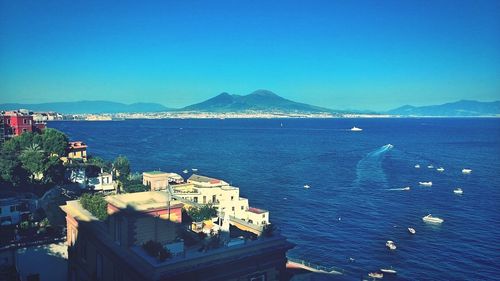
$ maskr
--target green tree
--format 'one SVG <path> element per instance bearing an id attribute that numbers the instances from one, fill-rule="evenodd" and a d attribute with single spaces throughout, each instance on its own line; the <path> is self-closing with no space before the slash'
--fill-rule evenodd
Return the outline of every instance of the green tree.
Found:
<path id="1" fill-rule="evenodd" d="M 60 157 L 66 155 L 66 151 L 68 146 L 68 140 L 67 136 L 63 133 L 55 129 L 50 128 L 46 128 L 41 135 L 41 144 L 44 151 L 49 155 L 55 154 Z"/>
<path id="2" fill-rule="evenodd" d="M 119 156 L 114 160 L 113 164 L 113 168 L 114 174 L 116 179 L 123 182 L 123 181 L 127 180 L 130 174 L 130 163 L 128 159 L 124 156 Z"/>
<path id="3" fill-rule="evenodd" d="M 86 193 L 87 194 L 83 194 L 80 198 L 80 204 L 93 215 L 97 218 L 102 221 L 106 220 L 108 216 L 107 209 L 107 203 L 103 197 L 103 196 L 97 194 L 93 195 Z"/>
<path id="4" fill-rule="evenodd" d="M 187 210 L 187 214 L 190 216 L 193 221 L 198 222 L 205 220 L 210 219 L 217 216 L 217 210 L 211 205 L 205 205 L 198 208 L 196 207 L 192 207 Z"/>
<path id="5" fill-rule="evenodd" d="M 23 149 L 20 156 L 21 163 L 23 168 L 27 170 L 30 174 L 30 180 L 32 181 L 35 179 L 41 179 L 45 171 L 45 166 L 44 159 L 46 158 L 43 151 L 38 144 L 32 143 L 31 145 Z"/>

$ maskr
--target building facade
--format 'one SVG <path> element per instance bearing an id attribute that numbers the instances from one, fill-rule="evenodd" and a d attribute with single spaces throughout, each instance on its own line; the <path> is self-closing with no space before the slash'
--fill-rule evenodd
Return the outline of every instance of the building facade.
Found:
<path id="1" fill-rule="evenodd" d="M 179 230 L 182 220 L 182 204 L 173 199 L 164 191 L 115 195 L 106 197 L 109 217 L 104 221 L 99 221 L 80 205 L 78 201 L 68 201 L 66 205 L 61 207 L 66 214 L 68 247 L 68 280 L 88 281 L 94 280 L 131 281 L 147 280 L 156 281 L 179 280 L 246 280 L 250 281 L 287 280 L 286 269 L 286 251 L 294 246 L 279 234 L 273 236 L 237 244 L 231 244 L 212 250 L 200 251 L 198 246 L 190 246 L 179 237 Z M 174 248 L 180 249 L 178 254 L 162 261 L 147 255 L 141 245 L 147 241 L 155 241 L 174 252 Z"/>

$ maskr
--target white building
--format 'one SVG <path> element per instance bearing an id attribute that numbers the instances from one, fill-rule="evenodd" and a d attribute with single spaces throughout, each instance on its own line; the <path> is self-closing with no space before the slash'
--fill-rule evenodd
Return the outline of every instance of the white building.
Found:
<path id="1" fill-rule="evenodd" d="M 260 226 L 269 224 L 269 212 L 265 210 L 250 207 L 248 199 L 239 196 L 239 188 L 231 186 L 225 181 L 213 178 L 193 174 L 188 180 L 186 184 L 170 185 L 174 195 L 186 199 L 199 204 L 210 204 L 217 208 L 220 211 L 228 214 L 231 216 L 249 223 Z"/>
<path id="2" fill-rule="evenodd" d="M 110 173 L 102 172 L 100 173 L 99 173 L 97 177 L 89 178 L 88 181 L 88 185 L 92 190 L 102 192 L 110 192 L 115 191 L 115 187 L 112 175 Z"/>

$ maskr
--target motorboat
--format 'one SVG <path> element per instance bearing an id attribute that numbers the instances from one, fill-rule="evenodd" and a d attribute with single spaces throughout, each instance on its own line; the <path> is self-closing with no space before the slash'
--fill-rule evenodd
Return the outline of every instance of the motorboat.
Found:
<path id="1" fill-rule="evenodd" d="M 397 271 L 395 270 L 391 267 L 392 268 L 381 268 L 380 271 L 384 273 L 395 274 L 397 274 Z"/>
<path id="2" fill-rule="evenodd" d="M 377 279 L 382 279 L 383 277 L 383 273 L 377 272 L 372 272 L 368 274 L 369 277 Z"/>
<path id="3" fill-rule="evenodd" d="M 432 169 L 435 167 L 432 165 L 428 165 L 427 168 Z"/>
<path id="4" fill-rule="evenodd" d="M 440 167 L 436 169 L 438 172 L 444 172 L 445 169 L 442 167 Z"/>
<path id="5" fill-rule="evenodd" d="M 359 128 L 354 126 L 354 127 L 351 128 L 350 131 L 361 131 L 364 129 Z"/>
<path id="6" fill-rule="evenodd" d="M 410 234 L 415 234 L 416 232 L 416 230 L 414 228 L 410 227 L 408 227 L 408 230 Z"/>
<path id="7" fill-rule="evenodd" d="M 444 220 L 440 218 L 436 217 L 434 217 L 430 214 L 429 214 L 425 216 L 421 219 L 425 222 L 431 223 L 435 223 L 439 224 L 443 222 Z"/>
<path id="8" fill-rule="evenodd" d="M 420 165 L 418 164 L 417 163 L 414 167 L 418 169 L 419 167 L 420 169 Z"/>
<path id="9" fill-rule="evenodd" d="M 197 168 L 193 168 L 191 169 L 193 172 L 197 172 L 199 170 Z"/>
<path id="10" fill-rule="evenodd" d="M 186 168 L 184 171 L 183 169 L 183 173 L 186 174 L 189 172 Z"/>
<path id="11" fill-rule="evenodd" d="M 432 182 L 428 181 L 430 182 L 419 182 L 419 185 L 424 186 L 430 186 L 428 187 L 432 186 Z"/>
<path id="12" fill-rule="evenodd" d="M 463 190 L 461 188 L 457 188 L 453 190 L 454 193 L 459 195 L 463 194 Z"/>
<path id="13" fill-rule="evenodd" d="M 400 190 L 406 191 L 409 191 L 410 189 L 410 187 L 405 187 Z"/>
<path id="14" fill-rule="evenodd" d="M 391 250 L 395 250 L 397 248 L 394 242 L 390 240 L 389 239 L 386 243 L 386 247 L 387 247 Z"/>
<path id="15" fill-rule="evenodd" d="M 306 184 L 305 186 L 304 184 L 304 188 L 309 189 L 310 187 L 310 186 Z"/>
<path id="16" fill-rule="evenodd" d="M 473 171 L 470 169 L 462 169 L 462 173 L 465 174 L 469 174 Z"/>

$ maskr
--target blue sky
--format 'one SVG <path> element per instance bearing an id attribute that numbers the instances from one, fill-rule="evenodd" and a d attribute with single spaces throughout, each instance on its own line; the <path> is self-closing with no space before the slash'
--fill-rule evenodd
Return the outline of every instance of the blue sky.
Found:
<path id="1" fill-rule="evenodd" d="M 25 102 L 29 103 L 86 100 L 106 100 L 126 102 L 158 102 L 170 107 L 178 107 L 201 101 L 224 91 L 234 94 L 247 94 L 257 89 L 267 89 L 289 99 L 332 108 L 384 110 L 406 104 L 420 105 L 442 103 L 461 99 L 500 100 L 500 1 L 450 1 L 430 0 L 408 1 L 349 1 L 345 0 L 305 1 L 25 1 L 0 0 L 0 102 Z"/>

